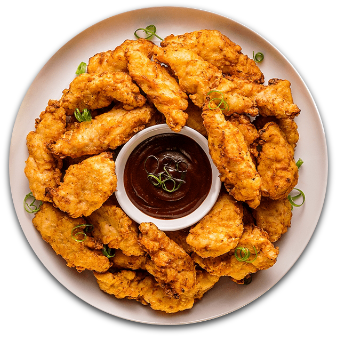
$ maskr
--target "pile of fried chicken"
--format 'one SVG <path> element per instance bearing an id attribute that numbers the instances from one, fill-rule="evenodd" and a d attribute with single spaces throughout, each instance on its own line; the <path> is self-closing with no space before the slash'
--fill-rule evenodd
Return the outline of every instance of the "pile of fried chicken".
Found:
<path id="1" fill-rule="evenodd" d="M 298 181 L 298 170 L 294 158 L 294 150 L 299 137 L 294 119 L 300 112 L 292 97 L 289 80 L 272 79 L 264 86 L 264 76 L 254 60 L 243 54 L 241 47 L 217 30 L 201 30 L 182 35 L 166 37 L 159 47 L 147 39 L 127 40 L 115 49 L 99 53 L 90 58 L 86 72 L 77 76 L 63 92 L 60 100 L 51 100 L 35 123 L 35 130 L 27 135 L 28 156 L 25 171 L 33 197 L 43 202 L 32 222 L 43 238 L 66 262 L 68 267 L 92 271 L 101 290 L 118 298 L 134 299 L 156 310 L 172 313 L 188 309 L 219 281 L 220 277 L 227 277 L 239 284 L 245 284 L 254 272 L 271 268 L 275 263 L 280 250 L 273 245 L 289 228 L 292 216 L 291 205 L 287 197 Z M 153 223 L 138 224 L 131 220 L 119 206 L 114 196 L 117 184 L 114 160 L 119 149 L 135 134 L 146 127 L 165 122 L 173 131 L 178 132 L 186 125 L 207 136 L 210 155 L 219 172 L 223 186 L 215 205 L 203 219 L 189 228 L 178 231 L 163 232 Z M 74 116 L 75 109 L 91 111 L 92 120 L 78 122 Z M 103 254 L 106 249 L 114 249 L 114 255 Z M 242 250 L 248 253 L 249 259 L 242 259 Z"/>

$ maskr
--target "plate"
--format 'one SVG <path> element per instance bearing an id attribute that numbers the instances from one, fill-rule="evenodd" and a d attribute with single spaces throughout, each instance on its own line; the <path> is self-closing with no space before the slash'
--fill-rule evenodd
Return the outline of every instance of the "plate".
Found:
<path id="1" fill-rule="evenodd" d="M 75 37 L 66 44 L 46 63 L 32 83 L 22 102 L 14 125 L 10 148 L 9 168 L 12 197 L 17 215 L 23 231 L 34 252 L 53 276 L 72 293 L 91 305 L 114 316 L 143 323 L 163 325 L 175 325 L 193 323 L 212 319 L 232 312 L 252 302 L 271 288 L 285 275 L 298 259 L 308 243 L 315 229 L 323 206 L 327 183 L 328 163 L 326 142 L 322 123 L 314 101 L 308 89 L 298 73 L 282 54 L 274 46 L 257 34 L 243 25 L 222 16 L 201 10 L 177 7 L 156 7 L 136 10 L 117 15 L 95 24 Z M 74 77 L 78 64 L 82 61 L 87 62 L 89 58 L 96 53 L 114 48 L 126 39 L 133 39 L 133 32 L 140 27 L 145 27 L 153 23 L 157 28 L 157 34 L 162 37 L 172 34 L 180 34 L 201 29 L 217 29 L 241 46 L 243 53 L 251 57 L 253 52 L 262 52 L 265 57 L 260 67 L 265 76 L 266 83 L 271 78 L 287 79 L 291 82 L 294 101 L 300 108 L 302 112 L 296 119 L 299 127 L 300 139 L 295 154 L 295 159 L 302 158 L 304 163 L 300 170 L 298 187 L 306 193 L 306 201 L 303 207 L 293 210 L 292 226 L 276 244 L 281 249 L 277 262 L 271 269 L 259 272 L 253 276 L 253 282 L 247 286 L 239 286 L 224 276 L 191 310 L 171 315 L 155 311 L 134 301 L 116 299 L 100 291 L 91 272 L 78 273 L 73 269 L 68 268 L 62 258 L 56 255 L 49 245 L 43 241 L 31 222 L 32 216 L 23 210 L 23 198 L 29 191 L 29 185 L 24 173 L 25 161 L 28 156 L 25 137 L 34 127 L 34 121 L 45 108 L 49 99 L 59 99 L 63 89 L 67 88 Z"/>

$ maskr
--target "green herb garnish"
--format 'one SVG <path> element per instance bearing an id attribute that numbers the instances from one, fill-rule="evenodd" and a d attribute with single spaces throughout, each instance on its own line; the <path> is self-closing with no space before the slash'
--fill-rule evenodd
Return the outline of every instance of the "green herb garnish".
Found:
<path id="1" fill-rule="evenodd" d="M 264 58 L 264 54 L 260 52 L 259 52 L 256 54 L 255 55 L 253 50 L 253 57 L 254 61 L 259 63 L 263 61 Z"/>
<path id="2" fill-rule="evenodd" d="M 115 251 L 111 248 L 107 246 L 109 245 L 104 244 L 106 245 L 103 245 L 102 253 L 108 258 L 111 258 L 115 256 Z"/>
<path id="3" fill-rule="evenodd" d="M 32 191 L 25 196 L 23 203 L 24 207 L 24 209 L 29 213 L 35 213 L 39 211 L 42 204 L 42 201 L 37 201 L 35 197 L 33 196 Z M 31 199 L 32 200 L 30 204 L 28 200 L 29 199 Z M 38 206 L 37 204 L 36 206 L 35 202 L 39 202 Z"/>
<path id="4" fill-rule="evenodd" d="M 163 41 L 163 39 L 156 34 L 156 26 L 152 25 L 150 25 L 145 28 L 138 28 L 134 33 L 134 34 L 137 39 L 141 38 L 137 33 L 138 31 L 142 31 L 145 32 L 146 36 L 145 39 L 149 40 L 154 36 L 155 36 L 161 40 Z"/>
<path id="5" fill-rule="evenodd" d="M 294 190 L 296 190 L 300 193 L 294 196 L 289 195 L 291 194 L 288 195 L 288 199 L 291 204 L 291 209 L 293 209 L 293 207 L 299 207 L 303 205 L 305 201 L 305 194 L 300 189 L 294 188 Z M 303 200 L 301 204 L 297 204 L 293 201 L 299 198 L 300 197 L 302 196 Z"/>
<path id="6" fill-rule="evenodd" d="M 78 67 L 75 73 L 77 74 L 75 75 L 79 75 L 86 72 L 86 70 L 87 64 L 85 62 L 81 62 Z"/>
<path id="7" fill-rule="evenodd" d="M 296 163 L 296 165 L 299 169 L 303 163 L 304 163 L 302 159 L 300 157 Z"/>
<path id="8" fill-rule="evenodd" d="M 157 187 L 161 187 L 165 191 L 171 193 L 176 191 L 180 188 L 183 183 L 186 183 L 185 178 L 187 171 L 188 164 L 182 161 L 176 161 L 170 157 L 165 157 L 164 160 L 166 159 L 166 163 L 164 165 L 164 171 L 157 174 L 153 172 L 149 172 L 146 167 L 146 164 L 149 158 L 154 158 L 157 162 L 157 166 L 155 170 L 159 168 L 159 161 L 157 157 L 153 155 L 149 155 L 144 162 L 144 168 L 147 174 L 147 178 L 153 185 Z M 173 177 L 168 171 L 168 169 L 181 173 L 180 179 Z M 170 190 L 167 186 L 168 181 L 174 185 Z"/>
<path id="9" fill-rule="evenodd" d="M 255 257 L 253 260 L 249 261 L 248 260 L 251 254 L 249 249 L 244 247 L 237 247 L 234 252 L 236 259 L 241 262 L 251 263 L 255 261 L 257 257 L 257 251 L 255 247 L 256 246 L 253 246 L 255 253 Z M 236 252 L 239 251 L 239 254 Z"/>
<path id="10" fill-rule="evenodd" d="M 221 94 L 222 98 L 215 97 L 210 99 L 209 105 L 209 109 L 213 109 L 220 108 L 221 110 L 225 110 L 229 111 L 229 106 L 227 102 L 225 101 L 223 93 L 219 91 L 215 90 L 212 90 L 207 93 L 207 95 L 208 95 L 212 93 L 217 93 Z M 213 101 L 214 100 L 219 100 L 219 103 L 215 108 L 211 107 L 211 101 Z M 223 106 L 223 107 L 220 106 L 224 105 Z"/>
<path id="11" fill-rule="evenodd" d="M 74 112 L 74 115 L 79 122 L 90 121 L 92 120 L 92 117 L 90 111 L 88 109 L 84 109 L 82 113 L 80 111 L 77 107 Z"/>
<path id="12" fill-rule="evenodd" d="M 91 230 L 93 227 L 93 225 L 89 224 L 83 224 L 75 226 L 72 230 L 71 235 L 74 240 L 78 242 L 84 242 L 87 236 L 88 231 L 89 233 L 89 227 Z M 84 230 L 79 232 L 74 233 L 76 229 L 84 227 Z M 83 235 L 83 237 L 84 238 L 80 239 L 75 238 L 79 235 Z M 91 226 L 92 228 L 90 228 Z"/>

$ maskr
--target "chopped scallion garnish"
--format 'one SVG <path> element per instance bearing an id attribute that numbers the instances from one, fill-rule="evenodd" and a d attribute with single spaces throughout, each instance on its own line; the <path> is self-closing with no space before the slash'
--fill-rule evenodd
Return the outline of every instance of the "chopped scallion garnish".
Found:
<path id="1" fill-rule="evenodd" d="M 302 159 L 300 157 L 296 163 L 296 165 L 299 169 L 303 163 L 304 163 Z"/>
<path id="2" fill-rule="evenodd" d="M 80 111 L 77 107 L 74 112 L 74 115 L 79 122 L 90 121 L 92 120 L 92 117 L 90 111 L 88 109 L 84 109 L 82 113 Z"/>
<path id="3" fill-rule="evenodd" d="M 102 253 L 108 258 L 111 258 L 115 256 L 115 251 L 111 248 L 107 246 L 109 245 L 104 244 L 106 245 L 103 245 Z"/>
<path id="4" fill-rule="evenodd" d="M 137 33 L 138 31 L 142 31 L 145 32 L 146 36 L 147 37 L 143 37 L 148 40 L 155 36 L 161 40 L 164 40 L 156 34 L 156 26 L 152 25 L 150 25 L 145 28 L 138 28 L 134 33 L 134 34 L 137 39 L 141 38 Z"/>
<path id="5" fill-rule="evenodd" d="M 253 50 L 253 57 L 254 61 L 259 63 L 263 61 L 264 58 L 264 54 L 260 52 L 259 52 L 256 54 L 255 55 Z"/>
<path id="6" fill-rule="evenodd" d="M 92 227 L 91 230 L 93 227 L 93 225 L 89 224 L 82 224 L 75 226 L 72 230 L 71 235 L 74 240 L 78 242 L 82 242 L 85 241 L 87 234 L 89 230 L 88 228 Z M 84 227 L 84 230 L 79 232 L 74 233 L 76 229 Z M 84 238 L 80 239 L 75 238 L 79 235 L 83 235 L 83 237 Z"/>
<path id="7" fill-rule="evenodd" d="M 300 193 L 294 196 L 289 195 L 291 194 L 288 195 L 288 199 L 291 204 L 291 209 L 293 209 L 293 207 L 299 207 L 303 205 L 305 201 L 305 194 L 300 189 L 294 188 L 294 190 L 296 190 Z M 301 204 L 297 204 L 293 201 L 299 198 L 300 197 L 302 196 L 302 202 Z"/>
<path id="8" fill-rule="evenodd" d="M 242 262 L 251 263 L 255 261 L 257 257 L 257 251 L 254 245 L 253 248 L 255 252 L 255 257 L 253 260 L 249 261 L 248 260 L 251 254 L 249 249 L 244 247 L 237 247 L 234 252 L 234 254 L 236 258 L 239 262 Z M 239 251 L 239 254 L 236 252 Z"/>
<path id="9" fill-rule="evenodd" d="M 25 196 L 23 203 L 24 207 L 24 209 L 29 213 L 34 213 L 38 212 L 42 204 L 42 201 L 37 201 L 35 197 L 33 196 L 32 191 Z M 36 206 L 35 202 L 39 202 L 38 206 L 37 204 Z M 33 200 L 29 203 L 29 199 Z"/>
<path id="10" fill-rule="evenodd" d="M 213 109 L 220 108 L 221 110 L 225 110 L 229 111 L 229 106 L 227 102 L 225 101 L 223 93 L 219 91 L 215 90 L 212 90 L 207 93 L 207 95 L 208 95 L 212 93 L 216 93 L 221 94 L 222 98 L 214 97 L 210 99 L 209 105 L 209 109 Z M 214 100 L 219 100 L 219 103 L 215 108 L 211 107 L 211 101 L 213 101 Z M 223 106 L 223 107 L 220 106 L 224 105 Z"/>
<path id="11" fill-rule="evenodd" d="M 87 64 L 85 62 L 81 62 L 78 67 L 75 73 L 77 74 L 75 75 L 79 75 L 86 72 L 86 70 Z"/>

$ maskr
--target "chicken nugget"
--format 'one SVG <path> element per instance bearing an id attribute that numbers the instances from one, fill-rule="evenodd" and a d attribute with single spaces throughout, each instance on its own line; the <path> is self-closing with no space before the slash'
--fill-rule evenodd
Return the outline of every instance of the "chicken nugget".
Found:
<path id="1" fill-rule="evenodd" d="M 75 240 L 74 229 L 78 226 L 83 233 L 86 223 L 85 218 L 80 218 L 74 219 L 70 217 L 65 213 L 55 208 L 49 203 L 43 203 L 40 209 L 32 220 L 34 225 L 39 232 L 44 240 L 51 245 L 56 254 L 61 255 L 66 261 L 68 267 L 75 267 L 79 273 L 86 269 L 90 270 L 94 270 L 98 272 L 104 272 L 108 270 L 110 266 L 109 259 L 103 255 L 101 243 L 94 242 L 88 235 L 83 241 Z"/>
<path id="2" fill-rule="evenodd" d="M 134 221 L 127 216 L 121 208 L 113 204 L 113 202 L 109 199 L 98 209 L 88 216 L 90 223 L 94 225 L 93 236 L 100 240 L 111 248 L 120 249 L 128 256 L 134 255 L 139 256 L 144 255 L 144 252 L 138 244 L 138 233 L 139 233 L 137 225 Z"/>
<path id="3" fill-rule="evenodd" d="M 140 93 L 139 88 L 133 83 L 131 78 L 128 74 L 121 72 L 113 72 L 115 73 L 106 72 L 102 73 L 94 73 L 92 74 L 84 73 L 78 76 L 70 83 L 69 88 L 64 90 L 60 102 L 61 106 L 66 110 L 67 115 L 72 115 L 77 108 L 81 111 L 84 109 L 100 109 L 108 106 L 115 101 L 123 102 L 123 108 L 129 110 L 145 105 L 146 99 Z"/>
<path id="4" fill-rule="evenodd" d="M 260 140 L 259 142 L 262 147 L 257 159 L 258 164 L 257 169 L 261 177 L 261 188 L 262 196 L 268 197 L 274 200 L 286 198 L 298 182 L 298 170 L 294 158 L 294 149 L 287 141 L 285 136 L 276 123 L 270 122 L 265 125 L 264 128 L 259 131 L 260 135 Z"/>
<path id="5" fill-rule="evenodd" d="M 28 179 L 30 189 L 36 199 L 43 201 L 51 201 L 51 198 L 45 195 L 46 188 L 55 188 L 60 184 L 61 176 L 62 161 L 54 157 L 47 146 L 48 143 L 57 139 L 65 132 L 66 120 L 65 110 L 59 106 L 58 101 L 50 100 L 45 110 L 40 114 L 40 118 L 36 119 L 35 126 L 36 130 L 30 132 L 27 136 L 27 146 L 29 154 L 24 171 L 26 176 Z"/>
<path id="6" fill-rule="evenodd" d="M 213 275 L 220 276 L 229 276 L 236 280 L 242 280 L 246 276 L 259 270 L 264 270 L 273 266 L 276 262 L 279 251 L 269 240 L 266 232 L 256 226 L 246 225 L 242 236 L 236 248 L 225 254 L 217 257 L 203 258 L 194 253 L 192 257 L 196 263 Z M 242 260 L 243 255 L 241 253 L 243 249 L 248 250 L 249 254 L 248 259 Z"/>
<path id="7" fill-rule="evenodd" d="M 256 220 L 256 225 L 267 232 L 269 236 L 269 241 L 274 242 L 280 238 L 282 234 L 286 233 L 291 224 L 292 213 L 291 209 L 291 205 L 288 198 L 281 199 L 277 200 L 273 200 L 268 198 L 262 197 L 260 205 L 253 211 L 253 215 Z"/>
<path id="8" fill-rule="evenodd" d="M 237 246 L 243 232 L 243 209 L 241 203 L 238 202 L 232 197 L 223 191 L 209 213 L 195 226 L 191 229 L 186 239 L 186 241 L 198 255 L 204 258 L 220 256 L 226 253 Z"/>
<path id="9" fill-rule="evenodd" d="M 215 165 L 218 169 L 220 173 L 220 178 L 230 195 L 239 201 L 245 201 L 251 208 L 255 208 L 259 205 L 261 196 L 261 178 L 257 171 L 252 159 L 243 135 L 237 127 L 230 122 L 225 120 L 224 116 L 219 108 L 211 108 L 207 101 L 204 106 L 202 116 L 204 120 L 204 124 L 208 133 L 208 143 L 210 154 Z"/>
<path id="10" fill-rule="evenodd" d="M 148 272 L 155 277 L 156 281 L 160 284 L 168 295 L 179 298 L 180 295 L 193 288 L 196 283 L 196 273 L 193 261 L 189 255 L 178 245 L 161 231 L 152 223 L 141 223 L 139 227 L 140 232 L 139 242 L 143 249 L 149 254 L 151 259 L 147 261 L 146 266 L 145 266 Z"/>
<path id="11" fill-rule="evenodd" d="M 169 73 L 164 66 L 152 61 L 144 54 L 138 51 L 127 50 L 126 55 L 128 63 L 128 69 L 132 78 L 147 95 L 147 97 L 155 106 L 159 111 L 165 115 L 167 125 L 174 131 L 179 132 L 183 126 L 185 126 L 188 115 L 183 111 L 187 109 L 188 104 L 187 96 L 182 90 L 174 78 Z"/>
<path id="12" fill-rule="evenodd" d="M 67 169 L 62 183 L 56 188 L 51 188 L 47 189 L 47 193 L 52 199 L 54 205 L 74 218 L 84 216 L 88 216 L 102 205 L 116 189 L 117 185 L 117 178 L 115 172 L 115 164 L 110 153 L 104 152 L 100 154 L 84 160 L 78 164 L 72 165 Z"/>
<path id="13" fill-rule="evenodd" d="M 109 149 L 114 149 L 121 145 L 125 144 L 134 134 L 144 129 L 146 124 L 150 121 L 151 117 L 154 113 L 154 109 L 147 104 L 142 107 L 134 109 L 129 111 L 124 109 L 119 105 L 115 107 L 110 111 L 102 114 L 91 120 L 80 123 L 76 123 L 75 127 L 68 131 L 53 144 L 49 144 L 49 149 L 57 156 L 63 158 L 67 156 L 74 158 L 80 157 L 86 155 L 98 154 Z"/>

